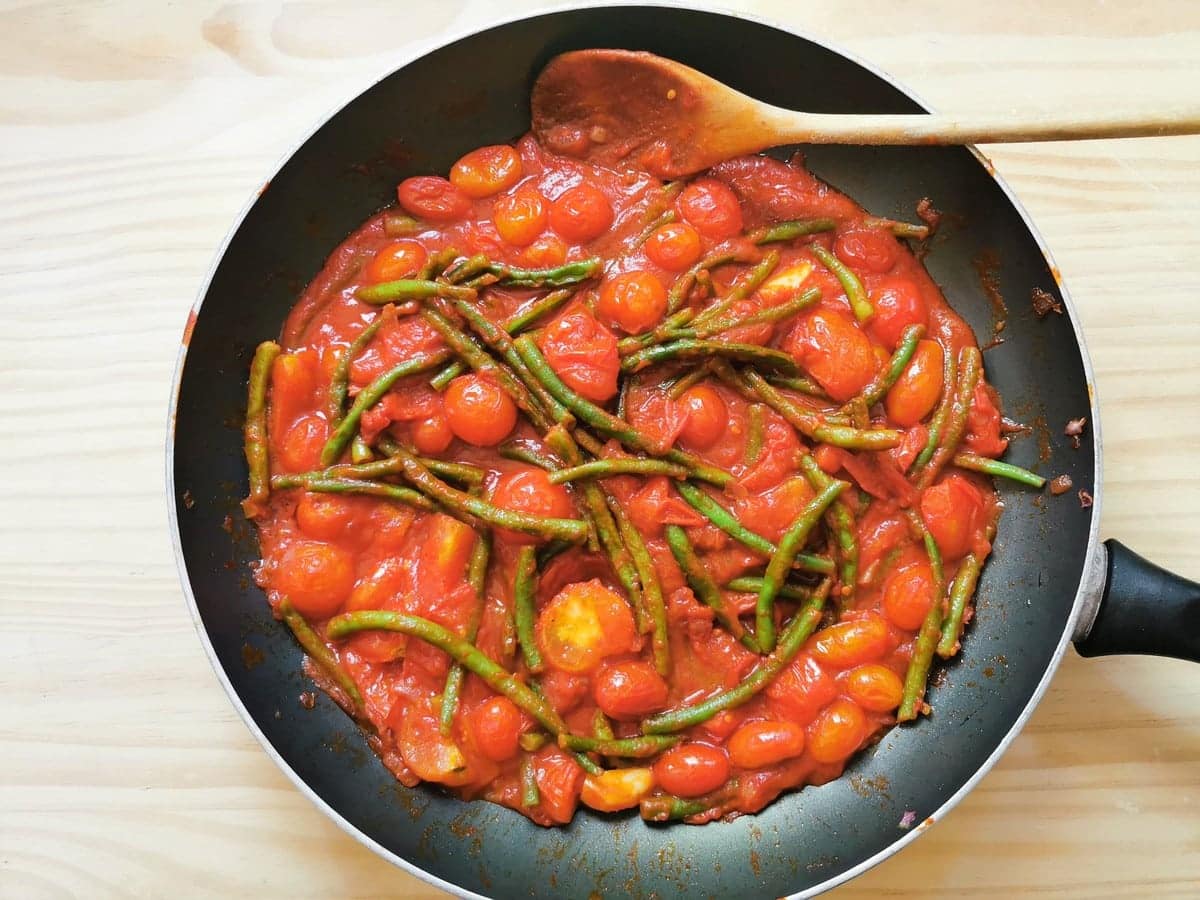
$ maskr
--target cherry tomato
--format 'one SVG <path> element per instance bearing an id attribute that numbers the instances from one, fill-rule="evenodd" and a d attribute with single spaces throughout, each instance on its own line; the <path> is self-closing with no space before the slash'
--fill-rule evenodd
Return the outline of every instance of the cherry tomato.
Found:
<path id="1" fill-rule="evenodd" d="M 364 269 L 364 277 L 367 282 L 380 283 L 402 279 L 417 271 L 426 262 L 427 252 L 421 244 L 410 240 L 401 240 L 388 243 L 376 253 Z"/>
<path id="2" fill-rule="evenodd" d="M 879 360 L 868 337 L 849 316 L 836 310 L 820 309 L 799 320 L 787 340 L 786 348 L 835 401 L 845 402 L 857 395 L 871 380 L 879 368 Z"/>
<path id="3" fill-rule="evenodd" d="M 565 262 L 567 254 L 567 247 L 560 237 L 553 234 L 544 234 L 537 238 L 527 247 L 522 255 L 522 260 L 527 266 L 535 268 L 552 268 L 561 265 Z"/>
<path id="4" fill-rule="evenodd" d="M 541 676 L 541 689 L 547 700 L 556 711 L 563 715 L 578 707 L 589 694 L 589 677 L 551 668 Z"/>
<path id="5" fill-rule="evenodd" d="M 538 617 L 536 631 L 538 644 L 550 665 L 569 672 L 580 673 L 594 670 L 605 657 L 633 650 L 637 641 L 637 632 L 628 602 L 597 579 L 567 585 L 547 603 Z"/>
<path id="6" fill-rule="evenodd" d="M 729 416 L 727 407 L 719 392 L 709 385 L 700 384 L 687 389 L 678 402 L 685 415 L 685 419 L 680 435 L 683 441 L 693 448 L 703 450 L 713 445 L 725 432 L 729 425 Z"/>
<path id="7" fill-rule="evenodd" d="M 553 201 L 550 212 L 550 225 L 557 233 L 569 241 L 579 244 L 588 242 L 604 233 L 613 222 L 614 214 L 610 201 L 600 189 L 589 183 L 585 182 L 567 190 Z"/>
<path id="8" fill-rule="evenodd" d="M 652 770 L 648 768 L 623 768 L 604 771 L 598 775 L 587 775 L 584 780 L 580 798 L 584 804 L 594 809 L 606 812 L 613 812 L 634 807 L 653 789 L 655 782 Z"/>
<path id="9" fill-rule="evenodd" d="M 701 238 L 695 228 L 685 223 L 670 223 L 659 228 L 650 235 L 643 247 L 648 258 L 659 266 L 670 271 L 681 271 L 690 267 L 700 259 L 702 252 Z"/>
<path id="10" fill-rule="evenodd" d="M 933 340 L 920 340 L 917 345 L 911 361 L 886 395 L 885 406 L 889 419 L 901 427 L 914 426 L 930 413 L 939 400 L 943 384 L 943 352 L 940 344 Z"/>
<path id="11" fill-rule="evenodd" d="M 470 725 L 475 738 L 475 745 L 482 754 L 496 762 L 502 762 L 515 756 L 519 749 L 518 742 L 525 725 L 523 714 L 506 696 L 495 696 L 475 708 L 469 715 Z"/>
<path id="12" fill-rule="evenodd" d="M 664 752 L 654 764 L 653 771 L 659 785 L 668 793 L 683 797 L 697 797 L 711 792 L 722 786 L 728 780 L 730 769 L 729 759 L 723 749 L 711 745 L 697 742 L 688 742 L 676 746 Z"/>
<path id="13" fill-rule="evenodd" d="M 522 247 L 529 245 L 542 234 L 545 229 L 548 217 L 545 200 L 536 189 L 530 187 L 521 189 L 497 199 L 493 207 L 493 221 L 500 236 L 507 242 L 515 246 Z"/>
<path id="14" fill-rule="evenodd" d="M 805 730 L 801 725 L 788 721 L 759 720 L 743 724 L 729 739 L 726 746 L 730 762 L 736 767 L 746 769 L 759 769 L 774 765 L 802 754 L 805 746 Z"/>
<path id="15" fill-rule="evenodd" d="M 876 613 L 868 613 L 861 618 L 842 621 L 819 632 L 813 644 L 812 653 L 820 661 L 835 668 L 843 669 L 879 659 L 891 649 L 892 641 L 886 621 Z"/>
<path id="16" fill-rule="evenodd" d="M 617 394 L 620 361 L 615 334 L 603 325 L 585 308 L 581 306 L 567 311 L 546 327 L 538 340 L 538 344 L 549 365 L 568 386 L 587 399 L 597 403 L 604 403 Z"/>
<path id="17" fill-rule="evenodd" d="M 809 753 L 817 762 L 831 764 L 844 760 L 857 750 L 867 735 L 867 720 L 860 707 L 852 701 L 839 699 L 832 703 L 810 727 L 808 742 Z"/>
<path id="18" fill-rule="evenodd" d="M 318 467 L 322 450 L 329 437 L 329 424 L 327 420 L 313 413 L 300 418 L 287 430 L 278 454 L 278 459 L 282 469 L 288 472 L 306 471 Z"/>
<path id="19" fill-rule="evenodd" d="M 452 184 L 469 197 L 480 198 L 491 196 L 512 187 L 522 177 L 522 165 L 520 156 L 513 147 L 506 145 L 492 145 L 478 148 L 461 157 L 451 168 L 449 178 Z"/>
<path id="20" fill-rule="evenodd" d="M 576 513 L 569 494 L 564 487 L 551 483 L 546 472 L 536 468 L 524 468 L 501 475 L 492 492 L 492 503 L 501 508 L 544 517 L 563 518 L 573 517 Z M 539 541 L 534 536 L 498 528 L 497 535 L 514 544 L 533 544 Z"/>
<path id="21" fill-rule="evenodd" d="M 310 619 L 325 619 L 339 612 L 352 591 L 355 581 L 354 556 L 336 545 L 314 542 L 296 542 L 288 545 L 280 556 L 272 578 L 272 587 L 288 599 L 298 612 Z"/>
<path id="22" fill-rule="evenodd" d="M 836 697 L 838 692 L 834 681 L 817 661 L 807 654 L 801 654 L 768 685 L 766 693 L 774 711 L 803 726 L 813 720 L 819 711 Z"/>
<path id="23" fill-rule="evenodd" d="M 354 504 L 346 498 L 331 494 L 305 491 L 296 507 L 296 518 L 301 530 L 309 537 L 320 540 L 331 541 L 343 536 L 354 521 L 356 509 Z"/>
<path id="24" fill-rule="evenodd" d="M 422 454 L 435 455 L 442 453 L 449 447 L 455 436 L 447 417 L 440 414 L 436 414 L 412 425 L 411 436 L 415 449 Z"/>
<path id="25" fill-rule="evenodd" d="M 983 518 L 983 502 L 979 490 L 963 476 L 951 473 L 923 492 L 920 502 L 920 509 L 923 521 L 936 542 L 944 558 L 951 560 L 960 558 L 971 550 L 978 526 Z"/>
<path id="26" fill-rule="evenodd" d="M 627 272 L 605 281 L 601 289 L 596 309 L 601 318 L 614 323 L 628 334 L 637 334 L 649 329 L 661 319 L 667 308 L 667 293 L 661 281 L 651 272 L 634 270 Z"/>
<path id="27" fill-rule="evenodd" d="M 896 240 L 891 234 L 879 229 L 856 230 L 843 231 L 835 240 L 833 249 L 836 255 L 850 267 L 860 272 L 877 273 L 885 273 L 893 266 L 899 253 L 899 248 Z"/>
<path id="28" fill-rule="evenodd" d="M 733 191 L 722 182 L 709 178 L 701 178 L 690 183 L 679 196 L 678 207 L 683 218 L 708 239 L 721 240 L 738 235 L 743 229 L 743 220 L 739 201 Z"/>
<path id="29" fill-rule="evenodd" d="M 473 445 L 482 447 L 493 446 L 503 441 L 517 424 L 517 408 L 510 396 L 489 377 L 473 374 L 456 377 L 446 389 L 444 403 L 449 427 L 457 437 Z"/>
<path id="30" fill-rule="evenodd" d="M 668 686 L 652 664 L 642 660 L 626 660 L 604 667 L 596 676 L 593 683 L 593 696 L 598 707 L 609 717 L 622 721 L 634 721 L 665 708 L 668 700 Z"/>
<path id="31" fill-rule="evenodd" d="M 875 312 L 866 325 L 872 336 L 893 351 L 900 341 L 903 330 L 908 326 L 914 324 L 928 325 L 928 308 L 919 288 L 911 279 L 899 277 L 884 280 L 871 293 L 871 301 Z"/>
<path id="32" fill-rule="evenodd" d="M 846 681 L 846 692 L 860 707 L 875 712 L 891 712 L 899 706 L 903 693 L 903 684 L 900 677 L 892 670 L 880 664 L 870 664 L 855 668 L 848 675 Z"/>
<path id="33" fill-rule="evenodd" d="M 448 222 L 466 217 L 470 210 L 470 200 L 462 191 L 446 179 L 436 176 L 416 176 L 404 180 L 398 187 L 397 191 L 400 204 L 406 211 L 415 216 L 437 222 Z"/>
<path id="34" fill-rule="evenodd" d="M 898 628 L 914 631 L 920 628 L 933 602 L 933 573 L 926 563 L 918 563 L 892 573 L 885 582 L 883 592 L 883 607 L 888 620 Z"/>

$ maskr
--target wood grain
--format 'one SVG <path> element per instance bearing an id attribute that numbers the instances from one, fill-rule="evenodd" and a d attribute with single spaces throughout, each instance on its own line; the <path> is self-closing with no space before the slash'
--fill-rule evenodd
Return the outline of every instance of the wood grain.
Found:
<path id="1" fill-rule="evenodd" d="M 144 4 L 127 2 L 0 6 L 0 453 L 0 637 L 0 898 L 229 895 L 309 897 L 443 896 L 378 859 L 334 827 L 284 780 L 238 720 L 203 656 L 178 586 L 166 530 L 162 452 L 170 381 L 186 313 L 226 227 L 272 163 L 326 110 L 383 71 L 408 42 L 533 7 L 533 2 Z M 837 897 L 921 897 L 933 894 L 1186 897 L 1200 891 L 1200 678 L 1181 662 L 1128 658 L 1085 662 L 1071 655 L 1032 721 L 996 770 L 947 819 L 909 849 L 836 893 Z M 1106 483 L 1103 529 L 1190 577 L 1200 577 L 1200 480 L 1195 462 L 1200 439 L 1200 252 L 1200 139 L 1169 139 L 997 148 L 991 157 L 1037 220 L 1081 309 L 1104 411 Z M 1200 81 L 1200 7 L 1190 2 L 1114 3 L 901 4 L 762 1 L 741 6 L 829 38 L 896 75 L 940 109 L 1129 106 L 1195 102 Z"/>

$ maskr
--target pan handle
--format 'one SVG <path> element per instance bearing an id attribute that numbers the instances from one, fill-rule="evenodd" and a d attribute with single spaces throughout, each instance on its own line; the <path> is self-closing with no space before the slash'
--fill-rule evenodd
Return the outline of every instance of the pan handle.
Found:
<path id="1" fill-rule="evenodd" d="M 1142 654 L 1164 656 L 1200 662 L 1200 584 L 1167 571 L 1145 559 L 1119 542 L 1111 539 L 1104 543 L 1107 553 L 1107 575 L 1094 619 L 1087 633 L 1077 637 L 1075 643 L 1077 651 L 1086 657 L 1120 654 Z"/>

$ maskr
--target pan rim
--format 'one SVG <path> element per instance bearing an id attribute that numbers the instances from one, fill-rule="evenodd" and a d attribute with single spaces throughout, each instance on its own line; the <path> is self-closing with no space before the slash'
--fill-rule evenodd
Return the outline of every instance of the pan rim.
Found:
<path id="1" fill-rule="evenodd" d="M 173 375 L 168 410 L 165 449 L 165 482 L 169 531 L 178 574 L 192 622 L 211 667 L 244 724 L 278 768 L 306 798 L 351 838 L 407 873 L 455 896 L 485 900 L 489 898 L 436 876 L 385 847 L 354 825 L 318 795 L 276 750 L 243 703 L 215 651 L 201 617 L 189 577 L 180 534 L 175 477 L 175 435 L 179 398 L 193 324 L 198 318 L 213 279 L 234 238 L 261 194 L 259 189 L 250 195 L 219 244 L 189 312 Z M 446 32 L 413 43 L 395 55 L 370 83 L 353 88 L 280 156 L 263 183 L 269 184 L 315 134 L 366 91 L 432 52 L 488 30 L 546 16 L 575 11 L 630 7 L 661 8 L 704 13 L 742 20 L 806 40 L 843 57 L 881 79 L 931 113 L 936 110 L 919 95 L 878 66 L 830 40 L 762 16 L 703 2 L 676 2 L 672 0 L 609 0 L 602 2 L 556 4 Z M 1041 677 L 1015 722 L 973 774 L 925 820 L 931 825 L 941 821 L 991 771 L 1023 729 L 1044 696 L 1080 624 L 1082 611 L 1094 604 L 1103 586 L 1103 547 L 1099 541 L 1103 477 L 1101 424 L 1094 370 L 1077 311 L 1062 277 L 1055 277 L 1078 346 L 1088 392 L 1094 463 L 1091 518 L 1081 580 L 1058 642 Z M 923 823 L 857 864 L 787 898 L 812 898 L 855 878 L 902 850 L 930 829 Z M 975 144 L 966 146 L 1014 208 L 1052 272 L 1060 272 L 1045 241 L 1014 191 Z"/>

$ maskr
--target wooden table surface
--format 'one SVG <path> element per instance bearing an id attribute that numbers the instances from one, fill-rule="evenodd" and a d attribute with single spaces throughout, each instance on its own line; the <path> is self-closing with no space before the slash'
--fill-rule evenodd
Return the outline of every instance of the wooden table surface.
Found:
<path id="1" fill-rule="evenodd" d="M 0 5 L 0 556 L 0 897 L 232 895 L 307 897 L 442 896 L 376 857 L 329 823 L 274 767 L 233 711 L 202 652 L 180 590 L 167 529 L 162 457 L 169 387 L 186 315 L 228 224 L 274 162 L 320 115 L 386 69 L 407 44 L 535 5 L 508 3 L 52 3 Z M 909 849 L 834 894 L 840 898 L 942 894 L 1177 897 L 1200 895 L 1200 673 L 1183 663 L 1146 658 L 1083 661 L 1072 653 L 1031 722 L 994 772 L 949 816 Z M 1200 137 L 995 148 L 989 153 L 1037 221 L 1076 300 L 1094 361 L 1106 435 L 1103 528 L 1187 576 L 1200 577 Z M 761 0 L 741 6 L 833 40 L 891 72 L 940 109 L 1144 106 L 1200 100 L 1200 5 L 1191 2 L 954 4 Z"/>

